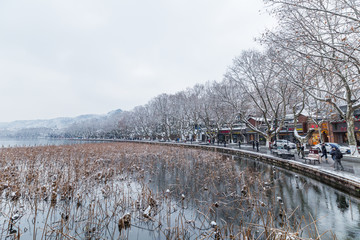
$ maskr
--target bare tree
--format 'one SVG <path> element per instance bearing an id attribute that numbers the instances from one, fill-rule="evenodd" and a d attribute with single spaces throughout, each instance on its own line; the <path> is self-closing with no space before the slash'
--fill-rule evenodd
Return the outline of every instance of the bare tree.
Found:
<path id="1" fill-rule="evenodd" d="M 119 133 L 122 137 L 126 139 L 131 138 L 134 136 L 134 127 L 135 127 L 132 123 L 132 118 L 133 112 L 131 111 L 125 111 L 120 117 L 118 124 Z"/>
<path id="2" fill-rule="evenodd" d="M 158 117 L 159 129 L 158 128 L 161 137 L 165 140 L 170 140 L 171 132 L 171 120 L 169 100 L 169 95 L 167 94 L 162 94 L 158 96 L 151 100 L 150 104 L 153 106 L 153 110 L 156 116 Z"/>
<path id="3" fill-rule="evenodd" d="M 279 77 L 280 75 L 280 70 L 274 62 L 275 53 L 270 50 L 268 52 L 262 53 L 255 51 L 245 51 L 238 57 L 234 59 L 233 64 L 229 69 L 226 75 L 227 78 L 238 83 L 240 87 L 244 91 L 246 98 L 252 102 L 251 107 L 246 111 L 242 111 L 240 115 L 241 119 L 249 128 L 263 136 L 266 140 L 266 145 L 269 146 L 271 139 L 283 126 L 286 113 L 286 100 L 287 82 Z M 262 130 L 257 126 L 255 126 L 248 121 L 250 115 L 254 115 L 261 116 L 266 127 L 266 129 Z"/>
<path id="4" fill-rule="evenodd" d="M 196 142 L 199 136 L 200 136 L 201 130 L 201 97 L 203 96 L 202 92 L 204 91 L 204 86 L 199 84 L 198 84 L 193 87 L 194 88 L 188 89 L 187 89 L 185 93 L 186 95 L 186 101 L 187 109 L 186 113 L 192 127 L 192 132 L 191 137 L 195 137 Z"/>
<path id="5" fill-rule="evenodd" d="M 263 39 L 266 43 L 277 46 L 280 51 L 287 51 L 292 54 L 303 58 L 312 69 L 308 73 L 311 77 L 307 79 L 302 79 L 297 82 L 299 87 L 305 88 L 306 92 L 315 99 L 331 104 L 338 112 L 341 117 L 347 121 L 347 134 L 350 147 L 353 155 L 358 155 L 354 130 L 354 111 L 360 108 L 360 97 L 359 93 L 360 85 L 360 42 L 359 11 L 360 5 L 358 1 L 348 0 L 326 0 L 318 1 L 296 0 L 265 0 L 271 7 L 271 12 L 278 17 L 279 25 L 279 30 L 266 33 Z M 346 105 L 346 112 L 341 109 L 341 105 Z"/>
<path id="6" fill-rule="evenodd" d="M 222 113 L 227 116 L 224 121 L 226 126 L 230 129 L 230 141 L 233 142 L 233 137 L 232 133 L 235 126 L 240 123 L 240 116 L 244 114 L 249 108 L 248 100 L 249 100 L 240 85 L 225 76 L 222 82 L 215 82 L 213 87 L 214 91 L 214 96 L 222 105 Z"/>
<path id="7" fill-rule="evenodd" d="M 170 115 L 172 118 L 172 124 L 173 134 L 178 136 L 177 137 L 177 138 L 182 139 L 188 139 L 188 137 L 192 134 L 194 126 L 192 124 L 191 120 L 190 107 L 191 103 L 188 98 L 185 91 L 183 91 L 169 96 L 170 105 L 169 112 L 170 110 Z"/>
<path id="8" fill-rule="evenodd" d="M 224 125 L 226 116 L 222 113 L 222 104 L 216 97 L 214 86 L 215 82 L 208 82 L 199 89 L 198 88 L 199 98 L 199 110 L 200 124 L 202 128 L 203 133 L 211 140 L 217 138 L 217 135 L 221 127 Z"/>
<path id="9" fill-rule="evenodd" d="M 298 117 L 305 112 L 307 117 L 309 117 L 315 124 L 319 124 L 321 127 L 321 123 L 328 119 L 327 115 L 328 105 L 316 100 L 307 94 L 305 86 L 298 83 L 314 78 L 314 76 L 308 74 L 312 69 L 310 65 L 306 64 L 306 60 L 301 57 L 284 52 L 277 51 L 277 56 L 275 61 L 279 68 L 281 68 L 281 78 L 285 79 L 288 83 L 288 87 L 286 91 L 287 113 L 293 112 L 294 137 L 304 146 L 312 136 L 314 132 L 314 129 L 310 129 L 305 135 L 301 136 L 297 130 Z M 317 129 L 321 132 L 320 128 Z M 273 46 L 274 49 L 277 48 Z"/>
<path id="10" fill-rule="evenodd" d="M 154 116 L 154 113 L 149 105 L 150 104 L 147 104 L 143 106 L 138 106 L 133 109 L 132 120 L 135 129 L 137 129 L 138 135 L 144 138 L 150 139 L 156 137 L 156 116 Z"/>

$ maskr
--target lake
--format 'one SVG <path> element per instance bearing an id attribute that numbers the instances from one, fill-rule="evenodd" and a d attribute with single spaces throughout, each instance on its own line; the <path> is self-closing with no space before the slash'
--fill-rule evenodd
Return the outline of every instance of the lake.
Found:
<path id="1" fill-rule="evenodd" d="M 303 176 L 249 159 L 239 158 L 212 152 L 177 147 L 130 143 L 91 143 L 53 146 L 46 145 L 32 148 L 0 148 L 0 226 L 0 238 L 17 239 L 33 239 L 33 235 L 39 239 L 196 239 L 298 239 L 295 237 L 310 237 L 315 238 L 322 235 L 322 239 L 357 239 L 360 234 L 360 201 L 328 186 Z"/>
<path id="2" fill-rule="evenodd" d="M 67 139 L 47 138 L 0 138 L 0 147 L 21 147 L 36 146 L 57 145 L 65 145 L 78 144 L 94 142 L 95 141 L 91 141 L 72 139 Z"/>

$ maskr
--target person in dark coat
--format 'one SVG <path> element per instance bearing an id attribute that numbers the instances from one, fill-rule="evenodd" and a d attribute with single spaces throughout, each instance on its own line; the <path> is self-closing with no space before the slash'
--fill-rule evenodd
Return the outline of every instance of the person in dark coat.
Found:
<path id="1" fill-rule="evenodd" d="M 259 151 L 259 141 L 256 141 L 256 147 L 258 153 Z"/>
<path id="2" fill-rule="evenodd" d="M 331 158 L 332 156 L 333 161 L 335 161 L 335 157 L 336 151 L 335 152 L 336 148 L 334 146 L 330 152 Z"/>
<path id="3" fill-rule="evenodd" d="M 296 143 L 298 157 L 300 157 L 301 151 L 301 145 L 299 141 L 297 144 Z"/>
<path id="4" fill-rule="evenodd" d="M 305 150 L 304 145 L 301 145 L 300 150 L 301 154 L 301 158 L 304 159 L 305 155 Z"/>
<path id="5" fill-rule="evenodd" d="M 331 152 L 329 153 L 331 154 L 333 159 L 334 159 L 334 169 L 337 170 L 342 170 L 343 172 L 344 168 L 341 163 L 342 154 L 338 148 L 334 147 L 333 147 Z"/>
<path id="6" fill-rule="evenodd" d="M 321 158 L 324 157 L 325 157 L 326 163 L 328 163 L 327 151 L 324 142 L 321 147 L 321 149 L 322 153 Z"/>
<path id="7" fill-rule="evenodd" d="M 255 140 L 252 141 L 253 147 L 254 150 L 255 148 Z"/>

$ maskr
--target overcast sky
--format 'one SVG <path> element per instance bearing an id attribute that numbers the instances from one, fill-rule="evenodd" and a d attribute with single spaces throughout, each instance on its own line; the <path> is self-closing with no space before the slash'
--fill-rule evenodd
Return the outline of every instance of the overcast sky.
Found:
<path id="1" fill-rule="evenodd" d="M 47 0 L 12 0 L 0 2 L 0 122 L 17 120 L 44 119 L 59 117 L 70 117 L 89 113 L 102 114 L 115 109 L 131 110 L 135 106 L 145 104 L 154 97 L 162 93 L 174 93 L 210 80 L 220 80 L 234 57 L 240 54 L 241 50 L 258 47 L 253 38 L 261 34 L 266 27 L 272 27 L 275 21 L 268 16 L 261 0 L 98 0 Z"/>

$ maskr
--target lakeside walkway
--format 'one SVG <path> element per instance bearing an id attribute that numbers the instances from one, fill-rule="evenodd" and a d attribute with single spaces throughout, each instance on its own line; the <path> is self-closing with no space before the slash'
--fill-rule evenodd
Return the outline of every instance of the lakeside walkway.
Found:
<path id="1" fill-rule="evenodd" d="M 328 154 L 328 162 L 330 163 L 326 163 L 324 158 L 320 164 L 312 165 L 314 164 L 306 164 L 307 165 L 316 166 L 319 168 L 326 170 L 331 171 L 335 174 L 347 175 L 349 178 L 353 177 L 359 179 L 359 183 L 360 183 L 360 158 L 350 157 L 352 156 L 345 155 L 341 161 L 341 162 L 344 167 L 344 171 L 335 171 L 333 165 L 333 161 L 330 154 Z M 270 156 L 276 156 L 267 148 L 263 146 L 259 147 L 259 153 L 266 154 Z M 255 148 L 254 150 L 252 146 L 253 145 L 243 144 L 240 149 L 241 149 L 253 152 L 257 152 Z M 293 159 L 293 161 L 302 162 L 300 163 L 305 163 L 304 160 L 295 153 L 295 159 Z M 239 149 L 239 148 L 238 144 L 227 144 L 227 147 L 234 149 Z M 218 145 L 219 147 L 222 145 Z"/>

